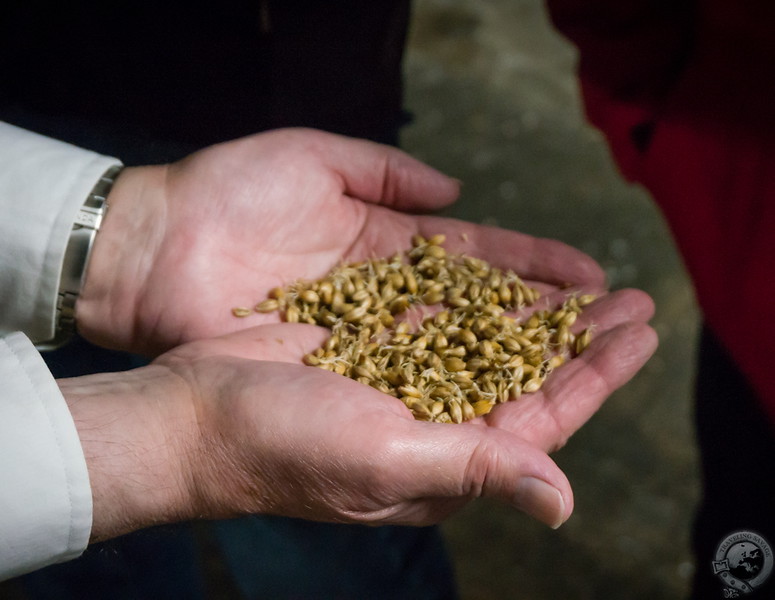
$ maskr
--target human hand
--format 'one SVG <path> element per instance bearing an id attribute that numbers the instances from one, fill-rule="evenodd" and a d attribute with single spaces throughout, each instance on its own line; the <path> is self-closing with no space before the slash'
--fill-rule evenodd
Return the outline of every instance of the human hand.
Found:
<path id="1" fill-rule="evenodd" d="M 555 527 L 569 517 L 573 504 L 569 481 L 545 453 L 558 447 L 593 414 L 609 394 L 628 380 L 652 354 L 657 339 L 645 323 L 653 311 L 649 298 L 636 291 L 614 292 L 589 307 L 584 316 L 595 320 L 598 330 L 588 350 L 556 370 L 540 392 L 496 407 L 486 418 L 456 425 L 415 421 L 401 401 L 336 374 L 296 364 L 255 361 L 268 358 L 293 363 L 324 340 L 328 332 L 318 327 L 296 324 L 265 325 L 225 336 L 184 345 L 158 358 L 151 366 L 124 373 L 98 375 L 59 381 L 71 407 L 87 458 L 94 496 L 94 541 L 153 524 L 201 517 L 212 518 L 251 513 L 267 513 L 339 522 L 423 524 L 436 523 L 478 495 L 498 498 Z"/>
<path id="2" fill-rule="evenodd" d="M 339 262 L 388 255 L 408 247 L 412 234 L 447 233 L 447 249 L 487 259 L 496 267 L 513 269 L 530 283 L 538 282 L 544 293 L 568 281 L 601 288 L 604 274 L 589 257 L 561 243 L 454 220 L 399 212 L 438 209 L 456 200 L 458 183 L 393 148 L 316 131 L 293 129 L 260 134 L 205 149 L 173 165 L 126 169 L 119 177 L 109 197 L 110 208 L 96 242 L 77 310 L 78 331 L 91 341 L 104 346 L 153 355 L 187 341 L 219 335 L 251 325 L 278 321 L 278 315 L 257 315 L 247 320 L 236 320 L 229 310 L 234 306 L 256 304 L 272 288 L 298 278 L 318 278 Z"/>

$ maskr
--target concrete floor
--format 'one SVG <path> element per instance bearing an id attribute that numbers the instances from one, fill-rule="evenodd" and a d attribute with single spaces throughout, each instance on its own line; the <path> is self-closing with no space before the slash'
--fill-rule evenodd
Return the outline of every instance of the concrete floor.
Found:
<path id="1" fill-rule="evenodd" d="M 407 62 L 407 108 L 415 115 L 402 140 L 405 150 L 464 181 L 462 200 L 446 212 L 452 216 L 563 240 L 591 254 L 606 268 L 612 288 L 635 287 L 648 291 L 657 303 L 654 325 L 662 342 L 656 355 L 630 384 L 615 394 L 589 424 L 555 457 L 575 487 L 576 514 L 556 533 L 503 506 L 480 500 L 443 525 L 455 561 L 463 599 L 526 599 L 683 598 L 693 567 L 687 541 L 698 490 L 697 460 L 691 421 L 691 387 L 698 316 L 691 288 L 663 220 L 645 191 L 621 181 L 600 134 L 585 124 L 574 74 L 576 56 L 572 47 L 551 28 L 541 0 L 417 0 Z"/>

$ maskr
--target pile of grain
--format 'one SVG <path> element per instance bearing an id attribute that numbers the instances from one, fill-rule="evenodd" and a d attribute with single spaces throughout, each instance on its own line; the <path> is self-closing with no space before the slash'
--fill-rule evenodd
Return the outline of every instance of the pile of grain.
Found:
<path id="1" fill-rule="evenodd" d="M 550 373 L 568 358 L 581 353 L 591 341 L 589 328 L 574 336 L 570 329 L 583 307 L 595 298 L 590 295 L 568 295 L 560 307 L 535 311 L 523 321 L 507 314 L 535 304 L 540 295 L 511 271 L 502 271 L 475 257 L 448 254 L 442 246 L 446 238 L 439 234 L 428 239 L 414 235 L 411 249 L 388 258 L 374 259 L 338 266 L 319 281 L 296 281 L 285 287 L 272 290 L 268 299 L 255 306 L 255 312 L 282 311 L 287 322 L 301 322 L 325 326 L 333 333 L 324 345 L 302 359 L 306 364 L 339 373 L 401 399 L 418 420 L 459 423 L 490 412 L 494 405 L 539 390 Z M 234 308 L 235 316 L 248 316 L 252 309 Z"/>

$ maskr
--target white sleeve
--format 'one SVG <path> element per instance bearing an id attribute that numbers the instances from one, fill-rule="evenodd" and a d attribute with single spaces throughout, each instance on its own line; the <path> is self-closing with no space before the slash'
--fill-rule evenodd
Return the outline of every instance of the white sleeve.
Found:
<path id="1" fill-rule="evenodd" d="M 69 410 L 59 389 L 41 357 L 29 340 L 22 333 L 14 333 L 0 338 L 0 476 L 0 581 L 47 565 L 71 559 L 81 554 L 88 544 L 92 520 L 92 500 L 87 469 L 79 438 Z"/>
<path id="2" fill-rule="evenodd" d="M 0 580 L 78 556 L 87 546 L 92 520 L 92 500 L 85 460 L 71 414 L 50 372 L 30 341 L 43 342 L 53 337 L 56 302 L 63 256 L 75 216 L 96 182 L 109 167 L 121 163 L 115 159 L 100 155 L 0 122 L 0 309 L 0 483 Z"/>
<path id="3" fill-rule="evenodd" d="M 75 217 L 91 190 L 106 170 L 121 161 L 104 156 L 0 122 L 0 242 L 0 332 L 22 331 L 36 343 L 50 340 L 54 334 L 56 301 L 63 257 Z"/>

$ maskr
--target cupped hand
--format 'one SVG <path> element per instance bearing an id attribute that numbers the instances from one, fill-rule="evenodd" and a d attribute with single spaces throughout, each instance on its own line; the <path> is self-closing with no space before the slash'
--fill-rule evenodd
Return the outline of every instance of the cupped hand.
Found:
<path id="1" fill-rule="evenodd" d="M 330 522 L 425 525 L 438 522 L 475 497 L 488 496 L 502 499 L 556 528 L 566 519 L 573 505 L 570 487 L 562 472 L 543 451 L 503 430 L 418 422 L 399 400 L 334 373 L 297 364 L 254 360 L 271 352 L 275 358 L 291 360 L 295 350 L 325 338 L 325 331 L 312 326 L 278 323 L 180 346 L 145 367 L 122 373 L 102 374 L 59 381 L 80 435 L 92 487 L 94 513 L 91 541 L 99 541 L 152 525 L 201 518 L 220 518 L 250 514 L 273 514 Z"/>
<path id="2" fill-rule="evenodd" d="M 322 343 L 329 333 L 317 327 L 295 324 L 265 325 L 220 338 L 189 344 L 166 354 L 158 360 L 186 378 L 206 372 L 207 368 L 219 369 L 216 381 L 230 385 L 233 394 L 216 388 L 201 396 L 228 399 L 217 403 L 203 402 L 197 411 L 202 439 L 225 441 L 218 452 L 207 451 L 205 459 L 195 461 L 209 472 L 229 474 L 197 486 L 207 511 L 228 509 L 235 494 L 249 498 L 263 511 L 311 519 L 353 522 L 425 524 L 438 522 L 474 498 L 484 496 L 499 498 L 555 528 L 571 515 L 573 503 L 569 482 L 547 454 L 557 449 L 596 412 L 604 401 L 638 371 L 656 349 L 656 336 L 646 323 L 654 311 L 650 298 L 637 290 L 624 290 L 607 295 L 588 307 L 574 328 L 594 326 L 595 334 L 589 349 L 554 371 L 541 391 L 497 407 L 486 417 L 459 425 L 416 422 L 400 401 L 343 377 L 311 367 L 297 367 L 299 357 Z M 224 372 L 222 364 L 208 366 L 213 354 L 241 359 Z M 257 463 L 244 460 L 246 447 L 260 457 Z M 249 362 L 270 358 L 292 364 Z M 237 474 L 227 471 L 230 465 L 242 465 Z"/>
<path id="3" fill-rule="evenodd" d="M 551 453 L 563 447 L 569 438 L 589 420 L 612 394 L 627 383 L 652 356 L 658 345 L 656 333 L 648 324 L 654 313 L 653 300 L 646 294 L 636 289 L 624 289 L 606 294 L 585 308 L 570 330 L 577 334 L 588 328 L 592 333 L 591 344 L 584 352 L 573 357 L 550 374 L 539 391 L 522 395 L 519 400 L 497 405 L 488 415 L 474 419 L 466 424 L 493 427 L 511 432 L 527 443 L 547 453 Z M 212 350 L 220 349 L 224 353 L 261 360 L 269 359 L 297 364 L 305 354 L 320 346 L 331 332 L 323 328 L 297 324 L 280 324 L 256 327 L 228 336 L 203 342 Z M 200 345 L 190 344 L 173 352 L 185 355 Z"/>
<path id="4" fill-rule="evenodd" d="M 256 513 L 284 515 L 324 521 L 421 525 L 438 522 L 477 496 L 498 498 L 555 528 L 568 518 L 574 505 L 568 480 L 547 454 L 558 448 L 597 411 L 604 400 L 638 371 L 655 350 L 656 336 L 646 323 L 654 310 L 649 298 L 639 291 L 625 290 L 607 295 L 586 308 L 576 327 L 595 326 L 595 335 L 589 348 L 554 371 L 540 391 L 496 407 L 487 417 L 456 425 L 415 421 L 401 401 L 334 373 L 300 365 L 299 358 L 326 340 L 328 330 L 304 324 L 269 324 L 183 345 L 157 358 L 150 366 L 123 373 L 98 375 L 59 381 L 77 425 L 87 459 L 94 497 L 94 540 L 103 539 L 152 524 L 196 518 L 215 518 Z"/>
<path id="5" fill-rule="evenodd" d="M 272 288 L 299 278 L 319 278 L 339 262 L 392 254 L 409 246 L 412 234 L 447 233 L 447 249 L 484 258 L 499 268 L 509 268 L 546 288 L 576 282 L 601 287 L 604 275 L 594 260 L 562 243 L 453 220 L 415 214 L 440 208 L 456 200 L 460 184 L 393 148 L 313 130 L 293 129 L 265 133 L 210 147 L 172 165 L 125 169 L 108 198 L 110 207 L 95 245 L 77 310 L 79 332 L 99 345 L 153 355 L 188 341 L 219 335 L 248 326 L 280 320 L 278 315 L 257 315 L 241 321 L 231 315 L 232 306 L 254 306 Z"/>

